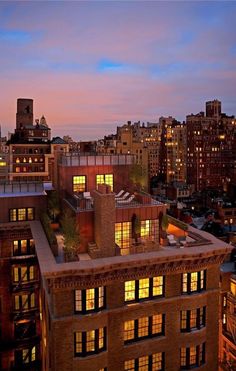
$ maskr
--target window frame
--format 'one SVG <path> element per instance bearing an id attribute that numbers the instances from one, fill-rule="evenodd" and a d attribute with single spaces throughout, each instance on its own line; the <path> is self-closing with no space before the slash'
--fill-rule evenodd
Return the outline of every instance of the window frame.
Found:
<path id="1" fill-rule="evenodd" d="M 180 331 L 183 332 L 190 332 L 202 329 L 203 328 L 206 326 L 206 306 L 202 306 L 204 307 L 195 308 L 190 310 L 184 310 L 180 312 Z M 196 326 L 192 326 L 191 323 L 191 313 L 194 311 L 196 311 L 196 321 L 195 319 Z M 183 327 L 182 324 L 183 319 L 182 316 L 185 311 L 186 315 L 186 327 Z"/>
<path id="2" fill-rule="evenodd" d="M 206 348 L 206 344 L 205 342 L 201 344 L 198 344 L 200 345 L 184 348 L 180 348 L 180 369 L 182 370 L 186 370 L 201 366 L 205 364 Z M 191 360 L 191 348 L 195 350 L 196 354 L 196 359 L 195 363 L 192 363 Z M 183 357 L 182 352 L 186 353 L 185 354 Z M 183 362 L 184 364 L 181 363 Z"/>
<path id="3" fill-rule="evenodd" d="M 138 280 L 125 281 L 124 284 L 124 302 L 128 304 L 130 303 L 146 301 L 146 300 L 150 300 L 165 296 L 165 276 L 156 276 L 152 277 L 148 277 L 149 281 L 149 286 L 148 291 L 149 289 L 149 295 L 146 297 L 139 297 L 140 287 L 140 281 L 147 278 L 143 278 Z M 134 299 L 132 300 L 126 300 L 126 294 L 127 292 L 125 286 L 129 283 L 135 281 L 135 285 L 133 290 L 131 291 L 134 291 Z M 162 278 L 162 284 L 157 286 L 153 285 L 156 278 Z M 160 288 L 161 286 L 161 294 L 154 294 L 156 288 Z"/>
<path id="4" fill-rule="evenodd" d="M 98 312 L 105 309 L 106 307 L 106 286 L 99 286 L 99 287 L 83 289 L 78 289 L 74 290 L 74 312 L 77 314 L 85 314 Z M 87 290 L 91 290 L 93 289 L 94 291 L 94 308 L 92 309 L 87 309 Z M 80 295 L 81 299 L 80 300 L 76 298 L 77 292 L 79 293 L 80 291 Z M 79 303 L 77 307 L 77 303 L 81 302 L 81 309 L 76 309 L 79 307 Z M 103 296 L 100 295 L 100 290 L 103 289 Z M 103 299 L 102 305 L 100 305 L 100 301 L 102 297 Z"/>
<path id="5" fill-rule="evenodd" d="M 73 175 L 72 178 L 72 191 L 74 192 L 81 193 L 86 192 L 87 188 L 87 176 L 85 175 Z M 82 182 L 75 183 L 74 180 L 76 178 L 84 178 L 84 183 Z M 75 189 L 80 187 L 81 185 L 81 189 Z"/>
<path id="6" fill-rule="evenodd" d="M 139 318 L 133 320 L 129 320 L 124 322 L 124 328 L 123 332 L 124 336 L 124 344 L 127 344 L 143 340 L 144 339 L 157 337 L 166 335 L 165 334 L 165 314 L 163 313 L 159 313 L 152 316 L 139 317 Z M 157 332 L 154 332 L 153 327 L 154 329 L 154 317 L 156 316 L 161 316 L 161 321 L 162 322 L 158 323 L 161 327 L 161 331 Z M 147 321 L 147 325 L 145 327 L 147 331 L 147 335 L 140 336 L 140 330 L 144 327 L 141 327 L 141 320 L 145 320 L 144 319 Z M 125 324 L 129 322 L 133 324 L 132 329 L 125 330 Z M 133 337 L 125 340 L 125 334 L 129 334 L 127 333 L 131 331 L 133 332 Z"/>
<path id="7" fill-rule="evenodd" d="M 35 208 L 33 207 L 27 207 L 23 208 L 13 208 L 9 209 L 9 220 L 10 222 L 23 221 L 30 221 L 35 220 Z M 25 212 L 25 218 L 21 219 L 19 219 L 19 216 L 22 210 L 23 211 Z M 32 217 L 29 218 L 31 212 L 32 210 Z"/>
<path id="8" fill-rule="evenodd" d="M 181 288 L 181 294 L 184 295 L 189 294 L 193 294 L 201 292 L 205 290 L 206 290 L 206 269 L 202 270 L 194 272 L 190 272 L 182 273 Z M 191 284 L 192 286 L 194 282 L 196 282 L 197 286 L 197 288 L 195 289 L 191 288 Z M 197 274 L 197 279 L 196 281 L 193 281 L 192 275 Z M 186 291 L 185 289 L 184 285 L 185 287 L 186 285 Z M 200 276 L 203 274 L 203 277 Z M 185 278 L 186 276 L 186 280 Z"/>
<path id="9" fill-rule="evenodd" d="M 19 240 L 13 240 L 12 243 L 13 247 L 12 252 L 12 256 L 17 256 L 30 255 L 34 255 L 35 253 L 35 244 L 33 239 L 23 239 Z M 22 244 L 23 241 L 27 241 L 26 242 L 25 250 L 23 249 Z"/>
<path id="10" fill-rule="evenodd" d="M 74 357 L 85 357 L 91 355 L 100 353 L 106 350 L 107 346 L 107 334 L 106 327 L 102 327 L 97 329 L 88 331 L 80 331 L 74 332 Z M 94 331 L 94 350 L 90 351 L 87 351 L 87 343 L 88 345 L 87 338 L 87 334 L 91 332 Z M 104 346 L 100 347 L 99 342 L 99 333 L 102 329 L 103 331 L 103 345 Z M 79 343 L 76 339 L 77 334 L 81 334 L 81 340 Z M 76 349 L 77 345 L 81 347 L 81 352 L 76 351 Z"/>
<path id="11" fill-rule="evenodd" d="M 161 354 L 161 359 L 156 362 L 160 362 L 161 366 L 161 368 L 155 368 L 156 371 L 163 371 L 165 368 L 165 353 L 163 352 L 157 352 L 159 353 L 154 353 L 150 355 L 144 355 L 138 358 L 126 360 L 124 362 L 124 371 L 139 371 L 140 369 L 140 363 L 141 359 L 146 358 L 147 358 L 147 362 L 146 362 L 148 367 L 148 371 L 152 371 L 153 370 L 153 366 L 155 366 L 155 362 L 154 357 L 156 356 L 160 356 Z M 126 365 L 129 361 L 130 365 L 130 366 Z"/>

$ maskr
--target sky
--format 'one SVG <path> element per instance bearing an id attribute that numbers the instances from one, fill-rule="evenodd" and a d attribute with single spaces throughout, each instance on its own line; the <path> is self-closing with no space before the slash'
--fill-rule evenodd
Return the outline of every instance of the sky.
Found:
<path id="1" fill-rule="evenodd" d="M 98 1 L 25 1 L 0 1 L 0 122 L 3 134 L 15 130 L 16 98 L 34 98 L 34 119 L 45 116 L 54 136 L 70 135 L 74 140 L 95 140 L 116 131 L 116 127 L 122 125 L 128 121 L 157 122 L 160 116 L 172 116 L 179 120 L 184 120 L 187 114 L 203 111 L 207 100 L 218 99 L 222 101 L 222 110 L 228 114 L 236 114 L 236 30 L 235 25 L 236 1 Z"/>

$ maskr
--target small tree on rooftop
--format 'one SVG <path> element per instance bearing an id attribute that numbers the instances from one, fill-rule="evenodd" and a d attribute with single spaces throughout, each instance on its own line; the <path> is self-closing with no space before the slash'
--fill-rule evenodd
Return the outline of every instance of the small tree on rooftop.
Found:
<path id="1" fill-rule="evenodd" d="M 53 222 L 55 222 L 60 213 L 60 207 L 59 196 L 57 192 L 58 191 L 51 191 L 48 198 L 48 206 L 50 217 L 52 218 Z"/>
<path id="2" fill-rule="evenodd" d="M 148 188 L 148 176 L 146 168 L 145 168 L 139 164 L 134 164 L 131 169 L 130 174 L 130 179 L 134 185 L 139 189 L 137 190 L 142 190 L 146 191 Z"/>
<path id="3" fill-rule="evenodd" d="M 64 251 L 67 256 L 71 260 L 75 260 L 73 259 L 77 258 L 77 254 L 79 249 L 80 239 L 79 228 L 75 217 L 70 210 L 66 210 L 63 215 L 61 220 L 61 224 L 62 230 L 64 237 Z"/>

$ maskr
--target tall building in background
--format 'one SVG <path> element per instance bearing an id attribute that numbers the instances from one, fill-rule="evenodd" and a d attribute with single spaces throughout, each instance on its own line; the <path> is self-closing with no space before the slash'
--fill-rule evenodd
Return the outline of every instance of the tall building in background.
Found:
<path id="1" fill-rule="evenodd" d="M 161 129 L 161 138 L 159 160 L 159 176 L 161 180 L 165 183 L 178 182 L 186 182 L 186 125 L 177 121 L 177 120 L 171 117 L 165 118 L 161 116 L 159 122 Z"/>
<path id="2" fill-rule="evenodd" d="M 186 125 L 187 123 L 187 180 L 189 184 L 193 184 L 196 190 L 200 190 L 211 187 L 226 190 L 229 183 L 235 183 L 236 179 L 236 121 L 234 116 L 228 116 L 225 114 L 221 113 L 221 102 L 217 100 L 206 102 L 206 115 L 203 111 L 195 115 L 192 114 L 187 116 Z"/>

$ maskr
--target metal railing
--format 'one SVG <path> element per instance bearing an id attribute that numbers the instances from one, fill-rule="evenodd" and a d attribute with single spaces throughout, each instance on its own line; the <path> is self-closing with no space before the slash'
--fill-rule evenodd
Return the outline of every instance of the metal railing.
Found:
<path id="1" fill-rule="evenodd" d="M 0 183 L 0 194 L 7 194 L 22 193 L 26 193 L 33 192 L 31 193 L 39 192 L 43 192 L 44 189 L 43 184 L 42 182 L 15 182 L 9 183 L 5 182 L 7 183 Z"/>

